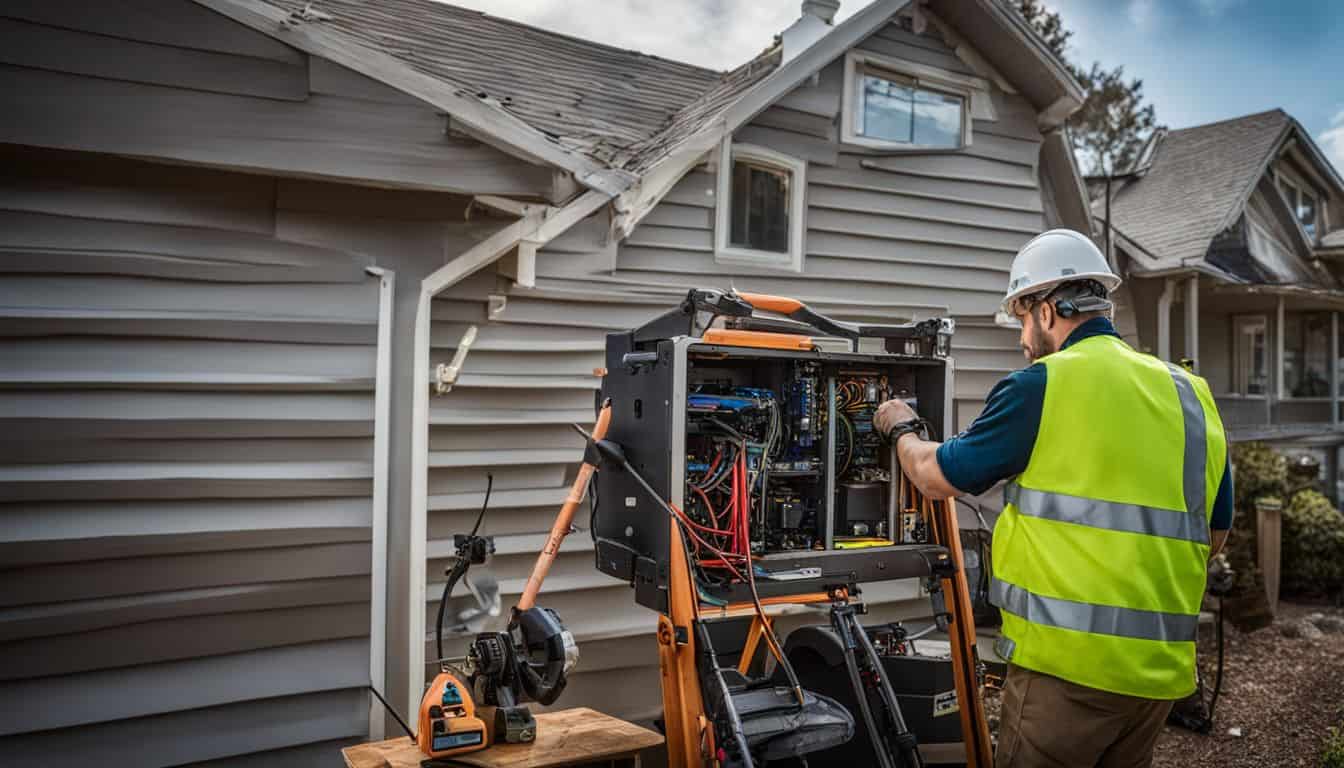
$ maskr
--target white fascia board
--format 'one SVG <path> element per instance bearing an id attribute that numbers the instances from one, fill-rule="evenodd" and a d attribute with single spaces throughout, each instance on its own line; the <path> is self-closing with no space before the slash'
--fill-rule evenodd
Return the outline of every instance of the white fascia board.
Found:
<path id="1" fill-rule="evenodd" d="M 521 120 L 505 111 L 473 98 L 460 95 L 455 86 L 416 70 L 388 54 L 372 49 L 316 20 L 293 25 L 281 24 L 289 17 L 285 11 L 260 0 L 193 0 L 199 4 L 290 46 L 339 64 L 444 110 L 469 130 L 472 135 L 510 154 L 530 162 L 557 167 L 571 172 L 580 183 L 614 197 L 634 181 L 632 174 L 605 166 L 590 158 L 567 150 Z"/>
<path id="2" fill-rule="evenodd" d="M 1087 96 L 1082 87 L 1057 57 L 1048 48 L 1044 42 L 1017 13 L 1002 6 L 998 0 L 976 0 L 976 4 L 989 16 L 995 19 L 1021 41 L 1024 47 L 1031 51 L 1050 71 L 1064 92 L 1064 96 L 1073 100 L 1080 106 Z"/>

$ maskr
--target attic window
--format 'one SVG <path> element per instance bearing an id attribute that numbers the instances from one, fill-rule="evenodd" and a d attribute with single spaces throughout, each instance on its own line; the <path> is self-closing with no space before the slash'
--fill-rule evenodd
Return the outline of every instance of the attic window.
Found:
<path id="1" fill-rule="evenodd" d="M 960 147 L 965 115 L 965 97 L 920 87 L 917 80 L 865 69 L 857 83 L 859 91 L 854 103 L 854 133 L 868 139 L 908 145 L 952 149 Z"/>
<path id="2" fill-rule="evenodd" d="M 1314 242 L 1316 238 L 1316 227 L 1318 204 L 1316 198 L 1303 189 L 1300 193 L 1296 208 L 1296 214 L 1310 240 Z"/>
<path id="3" fill-rule="evenodd" d="M 801 271 L 805 178 L 805 162 L 764 148 L 725 141 L 720 153 L 716 219 L 715 255 L 718 262 L 781 267 Z"/>
<path id="4" fill-rule="evenodd" d="M 971 118 L 990 119 L 994 117 L 986 83 L 980 79 L 919 64 L 881 57 L 859 51 L 851 51 L 846 58 L 846 84 L 842 120 L 842 133 L 844 143 L 895 150 L 955 150 L 971 144 Z"/>
<path id="5" fill-rule="evenodd" d="M 1302 226 L 1308 240 L 1314 243 L 1316 239 L 1319 204 L 1317 198 L 1308 190 L 1297 185 L 1280 175 L 1279 181 L 1282 192 L 1289 208 L 1294 214 Z"/>

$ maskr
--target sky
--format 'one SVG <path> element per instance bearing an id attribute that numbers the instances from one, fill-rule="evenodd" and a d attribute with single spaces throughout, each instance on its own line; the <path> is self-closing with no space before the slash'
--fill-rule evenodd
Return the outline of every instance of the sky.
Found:
<path id="1" fill-rule="evenodd" d="M 1158 123 L 1175 129 L 1280 107 L 1298 120 L 1344 176 L 1344 0 L 1044 0 L 1074 33 L 1068 55 L 1079 65 L 1099 61 L 1108 68 L 1123 64 L 1127 75 L 1143 79 L 1145 96 L 1155 106 Z M 732 68 L 759 52 L 798 16 L 800 3 L 793 0 L 450 0 L 454 3 L 559 32 L 718 69 Z M 839 21 L 868 4 L 861 0 L 842 0 Z"/>

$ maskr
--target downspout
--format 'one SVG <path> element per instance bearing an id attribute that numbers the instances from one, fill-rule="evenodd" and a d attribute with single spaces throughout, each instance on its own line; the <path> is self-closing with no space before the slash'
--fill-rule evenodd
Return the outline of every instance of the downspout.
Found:
<path id="1" fill-rule="evenodd" d="M 366 267 L 366 273 L 380 278 L 375 378 L 373 472 L 371 528 L 370 619 L 370 683 L 377 692 L 385 691 L 388 560 L 387 562 L 391 401 L 392 312 L 394 301 L 395 272 L 376 267 Z M 384 736 L 385 713 L 380 703 L 370 696 L 369 727 L 369 740 L 381 740 Z"/>
<path id="2" fill-rule="evenodd" d="M 415 393 L 413 403 L 412 490 L 409 553 L 409 627 L 407 712 L 418 712 L 424 687 L 426 596 L 427 497 L 430 381 L 430 331 L 433 299 L 440 293 L 500 259 L 526 240 L 539 246 L 550 241 L 609 202 L 613 195 L 590 190 L 562 208 L 527 206 L 517 209 L 522 217 L 456 257 L 423 280 L 417 306 L 414 340 L 414 375 Z"/>

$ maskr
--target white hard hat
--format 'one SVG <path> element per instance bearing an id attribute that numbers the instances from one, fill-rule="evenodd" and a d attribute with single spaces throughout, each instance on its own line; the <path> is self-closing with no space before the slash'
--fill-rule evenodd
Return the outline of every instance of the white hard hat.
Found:
<path id="1" fill-rule="evenodd" d="M 1019 250 L 1011 264 L 1008 290 L 1000 309 L 1000 319 L 1011 317 L 1011 303 L 1019 297 L 1045 291 L 1065 282 L 1088 279 L 1097 281 L 1110 293 L 1121 285 L 1121 278 L 1113 273 L 1102 254 L 1092 240 L 1077 231 L 1061 228 L 1047 231 L 1035 237 Z"/>

